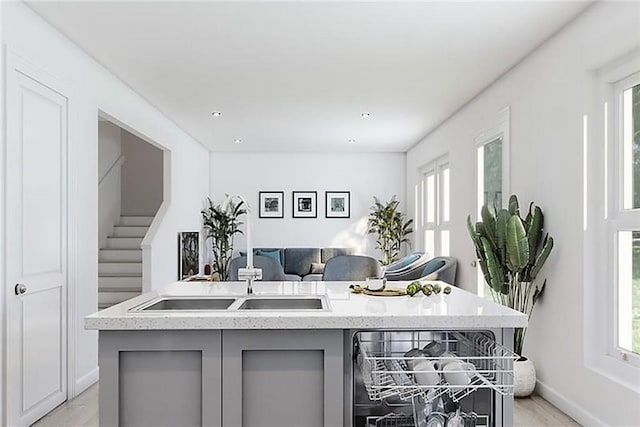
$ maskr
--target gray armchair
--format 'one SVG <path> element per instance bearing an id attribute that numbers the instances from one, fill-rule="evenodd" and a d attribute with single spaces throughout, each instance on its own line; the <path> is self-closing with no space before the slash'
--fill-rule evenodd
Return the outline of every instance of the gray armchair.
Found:
<path id="1" fill-rule="evenodd" d="M 322 281 L 360 281 L 364 280 L 368 277 L 381 277 L 382 273 L 382 269 L 380 263 L 372 257 L 356 255 L 344 255 L 334 257 L 328 260 L 325 266 Z"/>
<path id="2" fill-rule="evenodd" d="M 271 257 L 259 255 L 254 255 L 253 260 L 254 267 L 262 269 L 262 281 L 282 281 L 286 280 L 284 271 L 282 265 L 277 261 Z M 246 267 L 247 261 L 247 256 L 241 256 L 231 260 L 229 267 L 229 281 L 238 281 L 238 269 Z"/>
<path id="3" fill-rule="evenodd" d="M 452 257 L 435 257 L 427 262 L 427 263 L 422 271 L 420 279 L 423 280 L 439 280 L 455 286 L 456 271 L 457 269 L 457 260 Z"/>
<path id="4" fill-rule="evenodd" d="M 408 281 L 415 280 L 421 277 L 425 266 L 429 260 L 429 255 L 422 252 L 415 252 L 387 266 L 384 271 L 384 277 L 390 281 Z"/>

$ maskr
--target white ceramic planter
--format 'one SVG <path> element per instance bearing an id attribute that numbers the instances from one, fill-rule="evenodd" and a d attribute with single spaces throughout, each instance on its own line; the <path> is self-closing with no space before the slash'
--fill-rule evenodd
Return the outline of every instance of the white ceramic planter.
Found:
<path id="1" fill-rule="evenodd" d="M 531 360 L 525 357 L 514 362 L 514 397 L 524 397 L 528 396 L 533 392 L 536 382 L 536 374 L 534 365 Z"/>

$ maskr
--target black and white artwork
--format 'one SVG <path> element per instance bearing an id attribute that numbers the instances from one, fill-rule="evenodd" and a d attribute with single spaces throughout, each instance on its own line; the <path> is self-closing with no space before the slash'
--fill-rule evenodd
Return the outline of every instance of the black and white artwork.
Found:
<path id="1" fill-rule="evenodd" d="M 350 218 L 350 191 L 327 191 L 325 194 L 325 218 Z"/>
<path id="2" fill-rule="evenodd" d="M 259 218 L 284 218 L 284 210 L 283 206 L 284 202 L 284 192 L 259 192 L 259 207 L 260 205 L 259 214 Z"/>
<path id="3" fill-rule="evenodd" d="M 178 235 L 179 260 L 178 269 L 178 280 L 184 280 L 199 273 L 199 232 L 180 232 Z"/>
<path id="4" fill-rule="evenodd" d="M 301 192 L 303 191 L 293 191 L 293 218 L 317 218 L 317 192 L 313 191 Z"/>

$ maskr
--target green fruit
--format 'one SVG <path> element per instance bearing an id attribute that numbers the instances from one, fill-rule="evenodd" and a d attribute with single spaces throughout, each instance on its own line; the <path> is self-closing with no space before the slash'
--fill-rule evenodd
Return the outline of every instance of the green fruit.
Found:
<path id="1" fill-rule="evenodd" d="M 413 296 L 421 290 L 422 288 L 421 284 L 416 281 L 411 283 L 407 286 L 406 291 L 408 295 Z"/>
<path id="2" fill-rule="evenodd" d="M 437 294 L 439 294 L 440 293 L 442 289 L 440 285 L 436 284 L 434 284 L 433 287 L 433 292 Z"/>
<path id="3" fill-rule="evenodd" d="M 447 295 L 451 293 L 451 291 L 452 291 L 450 286 L 446 286 L 443 291 L 445 295 L 446 293 Z"/>

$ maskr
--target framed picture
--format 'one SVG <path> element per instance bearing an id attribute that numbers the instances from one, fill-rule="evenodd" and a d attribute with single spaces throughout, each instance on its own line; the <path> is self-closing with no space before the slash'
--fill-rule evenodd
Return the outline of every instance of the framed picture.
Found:
<path id="1" fill-rule="evenodd" d="M 284 192 L 259 192 L 259 218 L 284 218 L 284 210 L 283 206 L 284 202 Z"/>
<path id="2" fill-rule="evenodd" d="M 178 237 L 179 260 L 178 267 L 178 279 L 183 280 L 199 273 L 199 232 L 179 232 Z"/>
<path id="3" fill-rule="evenodd" d="M 293 191 L 293 218 L 317 218 L 317 192 L 313 191 L 301 192 L 303 191 Z"/>
<path id="4" fill-rule="evenodd" d="M 350 218 L 350 191 L 327 191 L 325 194 L 325 207 L 326 209 L 325 218 Z"/>

